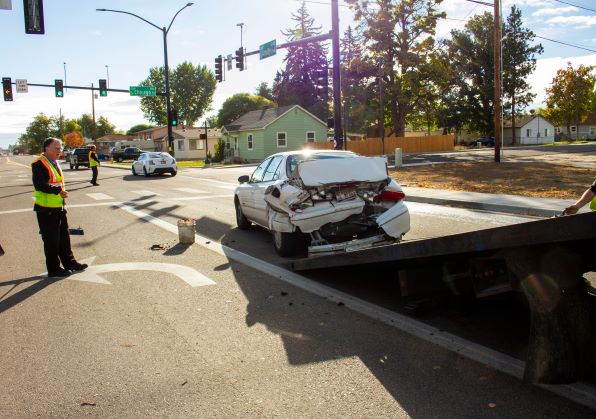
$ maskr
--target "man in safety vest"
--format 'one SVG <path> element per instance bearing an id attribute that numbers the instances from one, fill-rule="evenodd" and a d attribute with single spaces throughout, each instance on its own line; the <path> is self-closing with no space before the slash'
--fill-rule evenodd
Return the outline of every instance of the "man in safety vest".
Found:
<path id="1" fill-rule="evenodd" d="M 69 195 L 65 189 L 63 173 L 57 161 L 62 149 L 62 142 L 55 138 L 47 138 L 43 144 L 43 152 L 32 165 L 32 179 L 34 187 L 34 196 L 35 202 L 34 206 L 44 247 L 48 277 L 66 277 L 70 275 L 70 271 L 83 271 L 89 265 L 78 263 L 72 253 L 66 213 L 65 199 Z"/>
<path id="2" fill-rule="evenodd" d="M 95 186 L 100 186 L 97 182 L 98 172 L 98 167 L 100 164 L 96 151 L 96 146 L 92 144 L 88 155 L 89 163 L 89 167 L 91 168 L 92 172 L 92 177 L 91 184 Z"/>
<path id="3" fill-rule="evenodd" d="M 596 179 L 590 187 L 586 189 L 578 201 L 572 205 L 566 208 L 563 212 L 565 215 L 569 215 L 577 213 L 579 209 L 588 203 L 590 203 L 590 208 L 592 211 L 596 211 Z"/>

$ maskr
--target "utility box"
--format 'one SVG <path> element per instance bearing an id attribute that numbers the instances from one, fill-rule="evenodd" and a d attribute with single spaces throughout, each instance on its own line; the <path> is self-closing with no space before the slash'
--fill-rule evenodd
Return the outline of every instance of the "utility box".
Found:
<path id="1" fill-rule="evenodd" d="M 403 166 L 402 149 L 400 148 L 396 148 L 395 151 L 395 167 L 401 167 Z"/>

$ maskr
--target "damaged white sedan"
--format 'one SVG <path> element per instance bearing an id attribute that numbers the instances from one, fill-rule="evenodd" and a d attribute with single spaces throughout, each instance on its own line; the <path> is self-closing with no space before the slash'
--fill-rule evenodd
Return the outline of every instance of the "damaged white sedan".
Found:
<path id="1" fill-rule="evenodd" d="M 405 196 L 399 184 L 388 176 L 385 158 L 379 157 L 363 157 L 349 151 L 303 150 L 275 154 L 266 159 L 258 166 L 250 177 L 246 175 L 239 177 L 239 185 L 235 190 L 236 217 L 238 228 L 247 230 L 253 222 L 272 232 L 275 250 L 282 256 L 290 256 L 308 250 L 309 255 L 352 251 L 398 242 L 410 228 L 410 218 L 408 210 L 403 200 Z"/>

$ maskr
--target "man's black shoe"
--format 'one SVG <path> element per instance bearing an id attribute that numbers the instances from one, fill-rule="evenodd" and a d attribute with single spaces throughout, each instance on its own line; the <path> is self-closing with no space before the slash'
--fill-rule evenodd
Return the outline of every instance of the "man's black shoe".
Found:
<path id="1" fill-rule="evenodd" d="M 70 272 L 69 271 L 64 269 L 60 269 L 60 270 L 52 272 L 48 272 L 48 278 L 62 278 L 70 276 Z"/>
<path id="2" fill-rule="evenodd" d="M 92 185 L 95 186 L 99 186 L 99 183 L 95 183 L 91 182 Z"/>
<path id="3" fill-rule="evenodd" d="M 88 267 L 88 264 L 83 264 L 76 262 L 75 262 L 68 267 L 69 270 L 72 271 L 78 272 L 83 271 Z"/>

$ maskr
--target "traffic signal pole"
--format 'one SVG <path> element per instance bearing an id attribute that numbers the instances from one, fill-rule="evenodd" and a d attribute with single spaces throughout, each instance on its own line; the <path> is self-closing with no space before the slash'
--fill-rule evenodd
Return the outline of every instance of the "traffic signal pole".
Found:
<path id="1" fill-rule="evenodd" d="M 341 114 L 341 90 L 340 67 L 339 23 L 338 0 L 332 0 L 332 49 L 333 71 L 333 100 L 334 122 L 334 149 L 339 150 L 344 149 L 344 141 L 342 129 Z"/>

